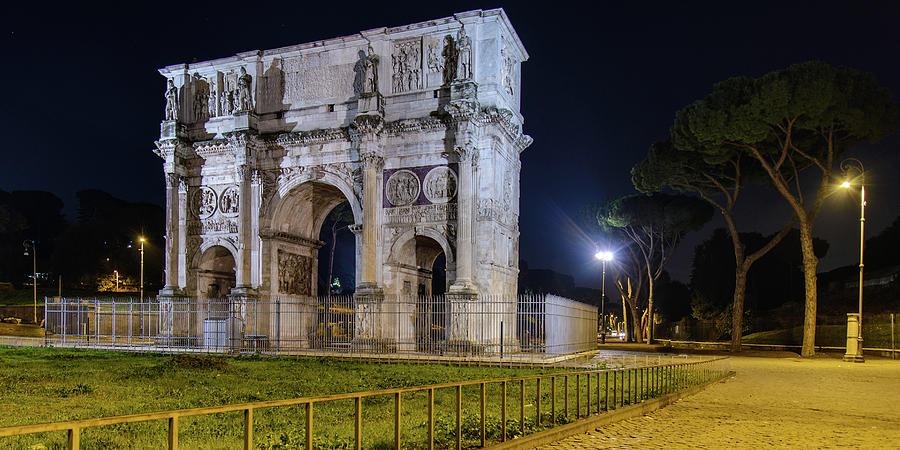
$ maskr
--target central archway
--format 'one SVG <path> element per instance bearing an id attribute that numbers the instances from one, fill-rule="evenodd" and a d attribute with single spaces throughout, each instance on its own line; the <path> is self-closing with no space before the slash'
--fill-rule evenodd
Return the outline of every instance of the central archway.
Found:
<path id="1" fill-rule="evenodd" d="M 268 279 L 263 281 L 266 289 L 275 295 L 314 298 L 327 292 L 319 292 L 319 250 L 327 243 L 319 239 L 322 226 L 331 211 L 343 203 L 348 203 L 354 222 L 357 218 L 353 198 L 348 198 L 342 190 L 335 186 L 321 181 L 309 181 L 295 185 L 281 198 L 270 219 L 268 229 L 262 230 L 260 234 L 263 240 L 264 258 L 269 262 Z"/>

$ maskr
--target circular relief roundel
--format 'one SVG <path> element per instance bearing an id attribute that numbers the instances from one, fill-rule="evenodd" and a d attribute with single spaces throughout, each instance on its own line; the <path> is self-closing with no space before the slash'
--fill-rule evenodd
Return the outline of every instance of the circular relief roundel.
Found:
<path id="1" fill-rule="evenodd" d="M 219 199 L 219 208 L 222 213 L 227 216 L 233 216 L 238 214 L 239 210 L 239 192 L 237 186 L 230 186 L 224 190 Z"/>
<path id="2" fill-rule="evenodd" d="M 399 170 L 390 176 L 387 183 L 386 190 L 386 195 L 392 206 L 406 206 L 412 204 L 418 197 L 420 192 L 420 188 L 418 176 L 414 173 L 408 170 Z"/>
<path id="3" fill-rule="evenodd" d="M 216 193 L 210 187 L 202 186 L 193 194 L 193 213 L 200 218 L 207 218 L 211 216 L 215 213 L 217 205 L 217 200 Z"/>
<path id="4" fill-rule="evenodd" d="M 440 166 L 433 169 L 425 176 L 423 189 L 426 198 L 433 203 L 446 203 L 453 199 L 457 192 L 457 176 L 451 169 L 445 166 Z"/>

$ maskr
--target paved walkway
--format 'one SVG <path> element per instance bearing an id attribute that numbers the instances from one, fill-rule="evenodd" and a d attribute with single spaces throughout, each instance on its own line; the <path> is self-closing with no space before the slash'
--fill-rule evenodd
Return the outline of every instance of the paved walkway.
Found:
<path id="1" fill-rule="evenodd" d="M 872 448 L 900 448 L 900 360 L 873 359 L 861 364 L 846 363 L 838 359 L 830 357 L 807 360 L 795 357 L 741 357 L 731 358 L 731 365 L 736 375 L 709 387 L 701 392 L 648 415 L 619 422 L 587 434 L 577 435 L 542 448 L 551 449 L 637 448 L 683 448 L 687 447 L 726 448 L 793 447 L 806 448 L 837 447 Z"/>

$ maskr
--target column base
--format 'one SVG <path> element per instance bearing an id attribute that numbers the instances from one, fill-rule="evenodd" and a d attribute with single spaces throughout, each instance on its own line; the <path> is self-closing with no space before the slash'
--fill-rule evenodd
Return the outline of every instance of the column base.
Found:
<path id="1" fill-rule="evenodd" d="M 860 355 L 849 355 L 845 354 L 842 359 L 847 362 L 852 362 L 861 363 L 865 362 L 864 356 Z"/>

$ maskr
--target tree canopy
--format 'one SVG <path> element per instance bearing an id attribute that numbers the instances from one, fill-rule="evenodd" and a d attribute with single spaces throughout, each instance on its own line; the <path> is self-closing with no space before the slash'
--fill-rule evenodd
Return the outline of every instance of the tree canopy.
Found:
<path id="1" fill-rule="evenodd" d="M 660 171 L 666 168 L 658 164 L 650 168 L 638 168 L 634 184 L 649 187 L 679 184 L 679 176 L 697 168 L 718 170 L 730 164 L 729 175 L 745 160 L 753 161 L 753 169 L 788 202 L 798 223 L 803 257 L 806 299 L 802 356 L 814 355 L 816 308 L 816 269 L 818 261 L 814 251 L 812 229 L 830 187 L 835 160 L 847 149 L 862 141 L 874 142 L 900 129 L 900 105 L 891 99 L 891 93 L 879 84 L 872 75 L 851 68 L 833 67 L 825 63 L 813 61 L 793 65 L 756 78 L 736 77 L 716 84 L 706 98 L 696 101 L 676 113 L 669 139 L 671 147 L 680 152 L 690 152 L 689 156 L 677 155 L 673 152 L 651 151 L 651 157 L 676 159 L 681 165 L 673 165 L 672 176 Z M 708 177 L 696 190 L 703 196 L 714 186 L 732 201 L 739 189 L 721 189 Z M 799 177 L 808 169 L 813 169 L 819 177 Z"/>

